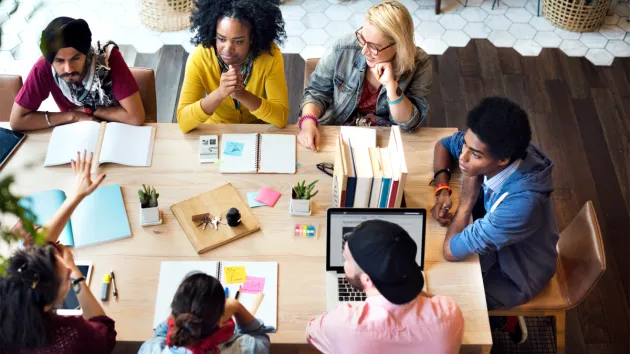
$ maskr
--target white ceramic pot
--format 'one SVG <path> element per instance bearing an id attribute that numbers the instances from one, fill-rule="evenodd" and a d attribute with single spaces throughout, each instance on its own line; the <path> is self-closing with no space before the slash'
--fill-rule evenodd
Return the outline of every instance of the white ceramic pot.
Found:
<path id="1" fill-rule="evenodd" d="M 160 222 L 160 214 L 159 209 L 158 207 L 144 208 L 140 207 L 140 218 L 141 216 L 140 223 L 143 224 L 154 224 Z"/>
<path id="2" fill-rule="evenodd" d="M 311 200 L 295 199 L 293 199 L 293 194 L 290 202 L 291 204 L 291 208 L 290 210 L 295 213 L 301 213 L 305 214 L 310 213 L 311 207 Z"/>

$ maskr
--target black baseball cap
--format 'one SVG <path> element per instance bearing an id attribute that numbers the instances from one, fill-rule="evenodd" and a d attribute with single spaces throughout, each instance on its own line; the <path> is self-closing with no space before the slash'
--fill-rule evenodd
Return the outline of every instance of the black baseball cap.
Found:
<path id="1" fill-rule="evenodd" d="M 424 287 L 424 280 L 420 266 L 416 263 L 417 245 L 407 232 L 400 226 L 394 223 L 381 220 L 369 220 L 358 225 L 353 232 L 345 236 L 349 250 L 358 266 L 367 274 L 379 292 L 390 302 L 399 305 L 408 303 L 417 297 Z"/>

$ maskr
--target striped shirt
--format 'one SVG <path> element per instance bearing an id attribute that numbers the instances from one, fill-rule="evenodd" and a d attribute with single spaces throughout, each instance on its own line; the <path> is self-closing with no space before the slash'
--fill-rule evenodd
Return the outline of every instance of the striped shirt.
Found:
<path id="1" fill-rule="evenodd" d="M 484 175 L 484 189 L 489 189 L 494 192 L 498 192 L 501 188 L 505 181 L 515 172 L 522 162 L 522 159 L 517 159 L 506 168 L 502 171 L 497 174 L 493 177 L 489 179 Z"/>

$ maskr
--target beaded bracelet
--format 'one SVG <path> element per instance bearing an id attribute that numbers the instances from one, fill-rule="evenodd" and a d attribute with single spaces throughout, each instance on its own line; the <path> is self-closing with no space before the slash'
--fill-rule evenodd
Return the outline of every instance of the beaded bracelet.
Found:
<path id="1" fill-rule="evenodd" d="M 317 117 L 311 114 L 306 114 L 299 119 L 298 124 L 299 130 L 303 129 L 302 128 L 302 125 L 305 119 L 312 119 L 316 124 L 316 126 L 319 126 Z"/>

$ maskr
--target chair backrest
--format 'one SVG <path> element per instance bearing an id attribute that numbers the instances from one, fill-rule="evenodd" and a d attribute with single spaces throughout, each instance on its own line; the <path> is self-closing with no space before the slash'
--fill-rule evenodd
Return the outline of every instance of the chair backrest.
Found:
<path id="1" fill-rule="evenodd" d="M 130 70 L 139 87 L 139 91 L 145 112 L 145 123 L 157 123 L 157 114 L 156 91 L 154 70 L 149 68 L 135 67 L 131 67 Z"/>
<path id="2" fill-rule="evenodd" d="M 308 81 L 312 73 L 315 69 L 320 59 L 318 58 L 311 58 L 306 60 L 305 64 L 304 83 L 304 87 L 305 89 L 308 85 Z"/>
<path id="3" fill-rule="evenodd" d="M 558 244 L 559 259 L 558 266 L 563 279 L 563 284 L 569 308 L 577 306 L 588 294 L 594 287 L 606 269 L 606 263 L 605 254 L 601 232 L 598 221 L 592 202 L 588 201 L 565 229 L 561 232 Z"/>
<path id="4" fill-rule="evenodd" d="M 8 122 L 10 119 L 10 115 L 15 98 L 17 95 L 23 84 L 22 77 L 18 75 L 10 75 L 0 74 L 0 122 Z"/>

